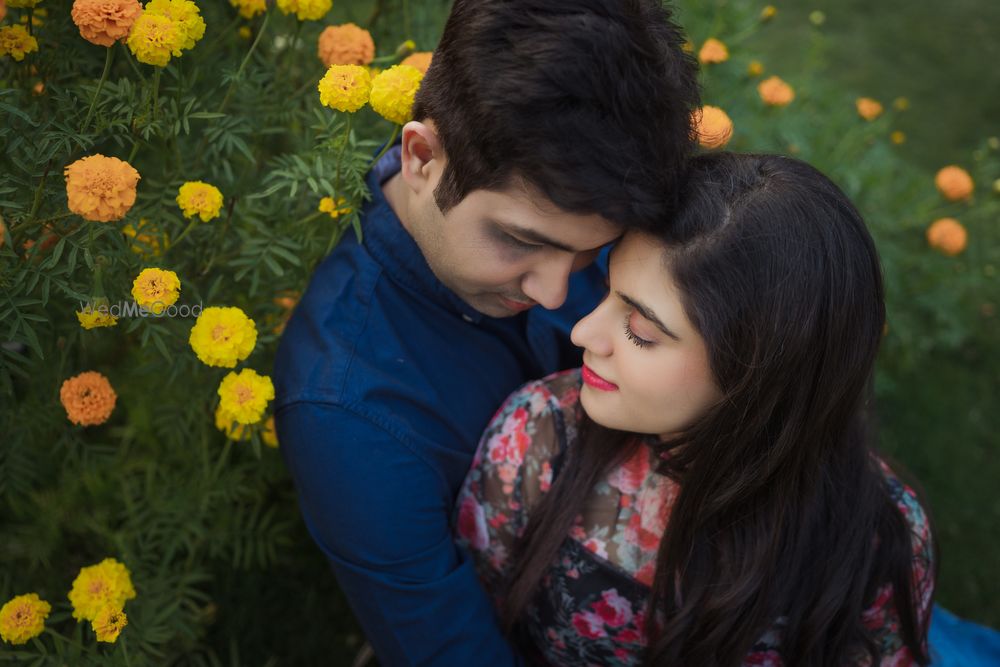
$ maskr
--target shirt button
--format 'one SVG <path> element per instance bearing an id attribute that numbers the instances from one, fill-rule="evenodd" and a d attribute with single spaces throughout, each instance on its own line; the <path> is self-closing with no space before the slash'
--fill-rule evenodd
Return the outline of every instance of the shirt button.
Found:
<path id="1" fill-rule="evenodd" d="M 474 320 L 467 314 L 463 314 L 462 317 L 463 320 L 470 323 Z"/>

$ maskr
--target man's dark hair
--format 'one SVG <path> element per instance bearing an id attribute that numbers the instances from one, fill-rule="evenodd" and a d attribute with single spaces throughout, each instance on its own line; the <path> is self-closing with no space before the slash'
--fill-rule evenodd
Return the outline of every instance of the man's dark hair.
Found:
<path id="1" fill-rule="evenodd" d="M 431 119 L 436 124 L 448 161 L 434 199 L 445 213 L 475 189 L 496 190 L 521 181 L 537 189 L 559 208 L 572 213 L 599 214 L 624 228 L 656 229 L 673 211 L 683 167 L 695 144 L 691 113 L 699 104 L 696 61 L 682 50 L 683 34 L 659 0 L 456 0 L 431 64 L 416 97 L 414 115 L 417 120 Z"/>

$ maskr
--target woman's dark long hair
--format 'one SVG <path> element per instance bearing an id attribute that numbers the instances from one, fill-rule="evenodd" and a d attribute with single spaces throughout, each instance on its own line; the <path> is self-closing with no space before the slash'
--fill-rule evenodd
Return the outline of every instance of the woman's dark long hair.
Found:
<path id="1" fill-rule="evenodd" d="M 779 648 L 787 664 L 837 666 L 868 651 L 876 664 L 879 652 L 861 619 L 882 584 L 891 583 L 903 641 L 920 665 L 928 662 L 925 646 L 928 618 L 919 618 L 913 591 L 911 531 L 888 491 L 874 455 L 867 417 L 870 382 L 885 320 L 882 279 L 877 251 L 860 215 L 841 190 L 817 170 L 800 161 L 779 156 L 715 153 L 693 159 L 678 216 L 662 229 L 663 263 L 681 294 L 687 316 L 706 342 L 709 364 L 724 398 L 678 437 L 664 444 L 659 471 L 681 486 L 658 551 L 647 629 L 646 665 L 737 666 L 776 619 L 786 617 Z M 516 635 L 517 625 L 593 485 L 636 448 L 636 435 L 608 430 L 584 417 L 578 445 L 570 449 L 551 489 L 532 516 L 514 554 L 514 569 L 500 609 L 505 628 Z"/>

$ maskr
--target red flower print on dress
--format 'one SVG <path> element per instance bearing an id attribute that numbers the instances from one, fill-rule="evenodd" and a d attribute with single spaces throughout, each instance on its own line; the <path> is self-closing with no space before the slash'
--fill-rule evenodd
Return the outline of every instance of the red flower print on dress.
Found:
<path id="1" fill-rule="evenodd" d="M 553 470 L 549 461 L 543 461 L 541 472 L 538 478 L 539 482 L 539 488 L 542 493 L 547 492 L 551 487 Z"/>
<path id="2" fill-rule="evenodd" d="M 458 534 L 468 541 L 471 548 L 478 551 L 484 551 L 490 544 L 484 509 L 470 496 L 465 496 L 461 502 L 457 524 Z"/>
<path id="3" fill-rule="evenodd" d="M 575 613 L 572 618 L 572 623 L 577 632 L 582 636 L 588 639 L 593 639 L 606 637 L 607 633 L 604 629 L 602 619 L 593 612 L 589 611 Z"/>
<path id="4" fill-rule="evenodd" d="M 524 459 L 524 455 L 531 441 L 525 427 L 528 416 L 528 412 L 522 407 L 518 407 L 504 422 L 500 432 L 491 439 L 488 446 L 490 462 L 499 463 L 507 463 L 515 467 L 520 466 Z"/>
<path id="5" fill-rule="evenodd" d="M 748 655 L 743 662 L 743 666 L 776 667 L 782 667 L 783 664 L 779 654 L 773 650 L 754 652 Z"/>
<path id="6" fill-rule="evenodd" d="M 635 454 L 610 473 L 607 480 L 609 485 L 626 495 L 631 495 L 638 492 L 650 471 L 648 456 L 648 448 L 645 444 L 636 449 Z"/>
<path id="7" fill-rule="evenodd" d="M 602 592 L 602 598 L 590 606 L 609 628 L 619 628 L 629 623 L 634 616 L 630 602 L 619 595 L 617 589 L 612 589 Z"/>

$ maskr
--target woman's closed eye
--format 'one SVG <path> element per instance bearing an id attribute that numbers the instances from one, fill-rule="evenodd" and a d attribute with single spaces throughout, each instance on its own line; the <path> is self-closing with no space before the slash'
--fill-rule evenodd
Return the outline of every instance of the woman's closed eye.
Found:
<path id="1" fill-rule="evenodd" d="M 627 338 L 639 348 L 645 348 L 654 344 L 654 343 L 635 334 L 630 323 L 634 311 L 631 310 L 626 313 L 624 321 L 624 330 Z"/>

